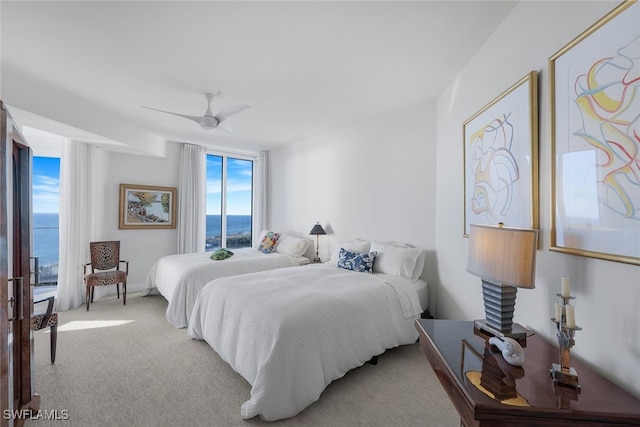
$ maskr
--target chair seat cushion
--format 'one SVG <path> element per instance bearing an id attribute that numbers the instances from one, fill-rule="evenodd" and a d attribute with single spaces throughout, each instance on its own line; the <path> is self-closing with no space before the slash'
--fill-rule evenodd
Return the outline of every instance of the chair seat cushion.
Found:
<path id="1" fill-rule="evenodd" d="M 85 276 L 85 282 L 87 286 L 99 286 L 112 285 L 125 282 L 127 277 L 126 272 L 118 270 L 116 271 L 100 272 L 89 274 Z"/>
<path id="2" fill-rule="evenodd" d="M 59 313 L 55 312 L 51 314 L 47 323 L 43 324 L 45 317 L 45 313 L 34 314 L 34 315 L 31 319 L 31 330 L 39 330 L 48 327 L 53 326 L 58 324 L 58 314 Z"/>

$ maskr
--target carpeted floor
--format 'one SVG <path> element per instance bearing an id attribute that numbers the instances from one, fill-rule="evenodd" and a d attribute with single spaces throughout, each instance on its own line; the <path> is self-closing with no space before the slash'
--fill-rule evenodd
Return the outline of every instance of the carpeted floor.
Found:
<path id="1" fill-rule="evenodd" d="M 89 312 L 83 307 L 59 313 L 58 351 L 55 366 L 49 363 L 49 330 L 35 332 L 35 391 L 42 396 L 41 418 L 27 421 L 27 426 L 179 426 L 250 426 L 254 425 L 293 426 L 460 426 L 457 414 L 417 344 L 389 350 L 380 356 L 378 365 L 365 364 L 330 384 L 317 401 L 295 417 L 271 423 L 264 422 L 257 417 L 250 420 L 240 419 L 240 406 L 250 397 L 250 385 L 227 364 L 204 342 L 188 339 L 185 329 L 175 329 L 165 320 L 166 300 L 160 296 L 142 297 L 137 294 L 129 294 L 126 307 L 114 296 L 101 299 L 92 304 Z"/>

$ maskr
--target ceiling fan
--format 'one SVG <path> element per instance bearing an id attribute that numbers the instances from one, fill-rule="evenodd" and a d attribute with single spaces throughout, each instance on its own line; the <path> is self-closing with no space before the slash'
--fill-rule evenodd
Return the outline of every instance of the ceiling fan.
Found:
<path id="1" fill-rule="evenodd" d="M 251 107 L 247 105 L 239 105 L 227 108 L 219 112 L 214 115 L 211 108 L 211 103 L 216 96 L 220 94 L 219 90 L 216 94 L 208 93 L 204 93 L 208 105 L 205 114 L 202 116 L 198 116 L 188 115 L 167 111 L 145 106 L 141 106 L 144 108 L 170 114 L 185 118 L 193 121 L 199 124 L 203 129 L 214 129 L 218 128 L 227 132 L 231 132 L 231 129 L 225 126 L 219 125 L 230 116 Z"/>

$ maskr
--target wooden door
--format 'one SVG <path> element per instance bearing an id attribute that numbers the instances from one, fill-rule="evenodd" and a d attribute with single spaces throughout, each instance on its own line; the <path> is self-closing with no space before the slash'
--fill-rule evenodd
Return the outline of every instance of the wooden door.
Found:
<path id="1" fill-rule="evenodd" d="M 31 321 L 33 301 L 29 277 L 30 258 L 31 198 L 31 152 L 1 100 L 0 103 L 0 294 L 0 402 L 1 406 L 0 426 L 21 425 L 23 420 L 16 418 L 13 411 L 36 409 L 38 401 L 33 401 L 32 380 L 31 376 L 33 342 L 31 331 Z"/>

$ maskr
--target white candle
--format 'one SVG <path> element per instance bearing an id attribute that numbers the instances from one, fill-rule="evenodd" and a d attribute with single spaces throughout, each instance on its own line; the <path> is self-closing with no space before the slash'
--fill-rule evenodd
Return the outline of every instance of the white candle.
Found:
<path id="1" fill-rule="evenodd" d="M 561 282 L 561 295 L 566 298 L 570 297 L 570 281 L 568 276 L 563 276 Z"/>
<path id="2" fill-rule="evenodd" d="M 562 321 L 562 305 L 558 303 L 555 303 L 555 318 L 556 322 L 561 323 Z"/>
<path id="3" fill-rule="evenodd" d="M 565 308 L 566 310 L 566 323 L 569 328 L 575 328 L 576 324 L 575 319 L 575 310 L 573 306 L 569 304 L 567 304 Z"/>

